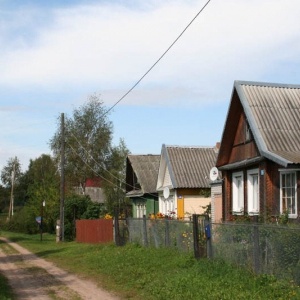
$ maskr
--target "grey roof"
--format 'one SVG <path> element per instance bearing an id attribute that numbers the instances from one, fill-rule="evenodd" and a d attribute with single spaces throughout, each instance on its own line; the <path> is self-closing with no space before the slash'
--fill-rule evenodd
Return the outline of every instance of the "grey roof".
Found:
<path id="1" fill-rule="evenodd" d="M 156 188 L 160 159 L 160 155 L 155 155 L 149 154 L 147 155 L 128 155 L 128 159 L 141 187 L 141 191 L 132 191 L 126 194 L 129 195 L 133 195 L 140 196 L 146 193 L 157 193 Z"/>
<path id="2" fill-rule="evenodd" d="M 209 177 L 210 169 L 215 166 L 217 156 L 217 152 L 216 148 L 212 147 L 191 147 L 171 146 L 167 146 L 163 145 L 162 152 L 165 156 L 167 161 L 167 165 L 169 169 L 170 175 L 174 188 L 210 188 L 209 182 L 210 184 Z"/>
<path id="3" fill-rule="evenodd" d="M 300 164 L 300 85 L 294 85 L 278 84 L 241 81 L 235 81 L 234 86 L 239 96 L 259 151 L 264 156 L 284 166 L 291 164 Z"/>

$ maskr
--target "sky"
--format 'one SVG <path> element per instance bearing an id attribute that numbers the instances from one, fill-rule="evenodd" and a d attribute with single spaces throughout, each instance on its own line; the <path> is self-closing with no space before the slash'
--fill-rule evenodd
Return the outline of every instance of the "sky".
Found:
<path id="1" fill-rule="evenodd" d="M 27 170 L 30 159 L 36 159 L 42 154 L 52 154 L 48 143 L 58 129 L 61 112 L 71 118 L 73 110 L 83 105 L 91 95 L 98 94 L 106 109 L 110 109 L 150 68 L 177 38 L 208 1 L 206 0 L 131 0 L 127 1 L 109 0 L 54 0 L 50 1 L 18 0 L 0 0 L 0 172 L 10 158 L 17 156 L 21 163 L 23 172 Z M 108 118 L 113 124 L 113 144 L 118 145 L 121 137 L 132 154 L 160 154 L 162 145 L 199 146 L 213 146 L 221 140 L 234 81 L 239 80 L 279 83 L 300 84 L 300 0 L 211 0 L 205 8 L 166 54 L 131 92 L 110 111 Z"/>

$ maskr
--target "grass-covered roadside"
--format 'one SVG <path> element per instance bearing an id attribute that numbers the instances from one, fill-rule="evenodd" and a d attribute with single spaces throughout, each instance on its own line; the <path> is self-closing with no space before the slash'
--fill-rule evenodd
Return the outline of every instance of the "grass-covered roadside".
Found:
<path id="1" fill-rule="evenodd" d="M 192 256 L 178 253 L 168 249 L 150 249 L 132 245 L 128 245 L 124 247 L 117 247 L 113 245 L 89 245 L 72 242 L 68 243 L 56 243 L 54 236 L 44 235 L 41 243 L 39 235 L 35 236 L 7 233 L 1 234 L 27 248 L 38 255 L 49 260 L 56 262 L 58 266 L 65 268 L 72 272 L 83 275 L 101 282 L 103 287 L 121 294 L 123 299 L 221 299 L 300 299 L 300 293 L 299 288 L 287 283 L 280 282 L 269 276 L 255 276 L 243 270 L 228 265 L 223 262 L 203 259 L 197 262 Z"/>
<path id="2" fill-rule="evenodd" d="M 9 300 L 14 299 L 13 296 L 11 288 L 8 284 L 7 280 L 1 273 L 0 276 L 0 300 Z"/>

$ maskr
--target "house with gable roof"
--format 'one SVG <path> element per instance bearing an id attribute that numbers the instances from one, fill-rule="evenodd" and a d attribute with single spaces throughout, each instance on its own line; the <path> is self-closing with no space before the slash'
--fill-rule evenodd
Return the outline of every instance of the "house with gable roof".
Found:
<path id="1" fill-rule="evenodd" d="M 132 209 L 133 217 L 138 218 L 142 218 L 144 214 L 147 217 L 158 212 L 158 194 L 156 190 L 156 186 L 159 166 L 160 159 L 160 155 L 128 155 L 126 161 L 126 196 L 130 198 L 132 202 Z"/>
<path id="2" fill-rule="evenodd" d="M 290 220 L 299 218 L 300 208 L 300 85 L 294 85 L 239 81 L 235 81 L 233 87 L 230 103 L 222 136 L 220 149 L 217 160 L 216 165 L 222 173 L 223 183 L 222 187 L 223 201 L 223 220 L 228 221 L 241 216 L 261 216 L 265 221 L 269 218 L 276 218 L 285 213 Z"/>
<path id="3" fill-rule="evenodd" d="M 217 147 L 194 147 L 172 146 L 167 146 L 163 144 L 162 148 L 156 188 L 158 192 L 159 202 L 159 212 L 165 215 L 174 215 L 178 218 L 185 218 L 192 214 L 202 214 L 210 203 L 210 181 L 209 179 L 210 169 L 215 166 L 217 155 Z"/>

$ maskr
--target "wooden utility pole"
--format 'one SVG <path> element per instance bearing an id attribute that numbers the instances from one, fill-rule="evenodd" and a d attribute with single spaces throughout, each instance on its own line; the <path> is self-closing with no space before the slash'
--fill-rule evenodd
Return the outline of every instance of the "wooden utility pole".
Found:
<path id="1" fill-rule="evenodd" d="M 11 175 L 11 188 L 10 203 L 8 217 L 7 219 L 10 220 L 13 215 L 14 205 L 14 190 L 15 174 L 15 163 L 14 161 L 13 168 Z"/>
<path id="2" fill-rule="evenodd" d="M 61 174 L 60 183 L 60 226 L 59 241 L 63 242 L 64 240 L 64 196 L 65 184 L 64 172 L 65 158 L 65 137 L 64 133 L 65 129 L 64 120 L 64 113 L 62 113 L 61 116 L 61 162 L 60 166 L 61 170 L 60 176 Z"/>

